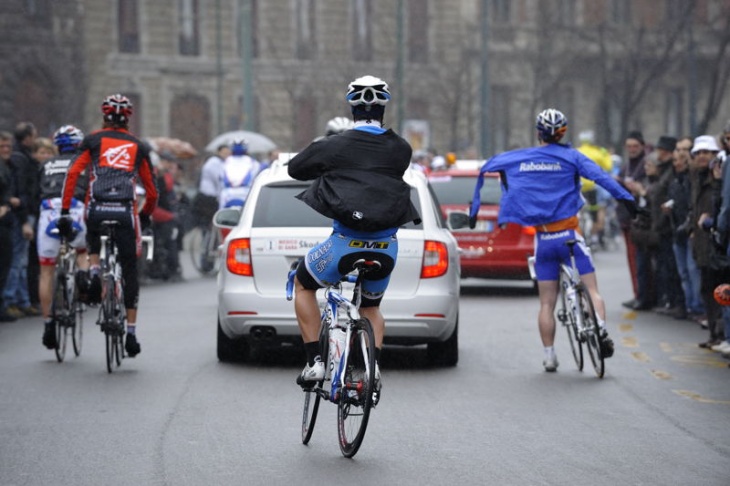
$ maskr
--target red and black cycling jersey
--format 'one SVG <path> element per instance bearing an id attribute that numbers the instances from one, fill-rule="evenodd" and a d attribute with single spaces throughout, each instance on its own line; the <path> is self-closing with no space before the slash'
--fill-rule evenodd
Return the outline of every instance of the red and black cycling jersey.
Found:
<path id="1" fill-rule="evenodd" d="M 149 148 L 126 129 L 109 129 L 97 130 L 85 137 L 81 144 L 79 152 L 73 161 L 65 180 L 62 198 L 62 209 L 69 209 L 77 180 L 84 170 L 89 170 L 89 189 L 87 193 L 87 204 L 98 202 L 136 202 L 136 186 L 138 177 L 145 190 L 145 203 L 140 212 L 146 215 L 151 215 L 156 205 L 158 197 L 152 165 L 149 156 Z"/>

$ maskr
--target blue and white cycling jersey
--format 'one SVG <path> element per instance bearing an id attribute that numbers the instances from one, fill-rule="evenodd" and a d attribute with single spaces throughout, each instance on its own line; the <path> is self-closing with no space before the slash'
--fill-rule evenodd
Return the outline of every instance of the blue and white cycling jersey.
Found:
<path id="1" fill-rule="evenodd" d="M 470 210 L 470 217 L 476 217 L 480 207 L 480 190 L 483 184 L 483 177 L 486 172 L 498 172 L 501 176 L 501 183 L 503 191 L 498 220 L 499 224 L 511 222 L 526 226 L 538 226 L 566 219 L 575 216 L 584 204 L 580 191 L 580 176 L 594 181 L 599 185 L 609 191 L 614 198 L 632 200 L 633 196 L 591 160 L 568 145 L 552 143 L 540 146 L 510 151 L 492 157 L 481 167 Z"/>
<path id="2" fill-rule="evenodd" d="M 242 207 L 245 203 L 252 184 L 257 175 L 264 169 L 261 163 L 247 155 L 237 156 L 232 155 L 226 158 L 221 171 L 219 202 L 219 208 L 238 206 Z"/>

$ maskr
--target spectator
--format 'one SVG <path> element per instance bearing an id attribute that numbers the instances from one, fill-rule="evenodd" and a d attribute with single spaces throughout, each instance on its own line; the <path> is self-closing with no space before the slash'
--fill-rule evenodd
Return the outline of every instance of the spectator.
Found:
<path id="1" fill-rule="evenodd" d="M 687 317 L 683 293 L 673 250 L 671 221 L 667 213 L 663 211 L 663 206 L 669 199 L 668 194 L 669 186 L 673 178 L 673 154 L 677 143 L 676 138 L 669 136 L 661 136 L 656 146 L 657 175 L 658 179 L 657 184 L 648 196 L 651 200 L 652 216 L 652 227 L 659 237 L 656 253 L 655 286 L 658 306 L 656 310 L 660 313 L 683 319 Z"/>
<path id="2" fill-rule="evenodd" d="M 638 130 L 629 133 L 625 140 L 626 159 L 619 172 L 617 178 L 618 182 L 632 192 L 632 188 L 638 189 L 636 182 L 640 183 L 646 176 L 644 167 L 645 145 L 643 135 Z M 638 290 L 636 256 L 636 248 L 631 237 L 631 218 L 624 207 L 619 206 L 616 210 L 619 224 L 624 235 L 628 263 L 634 296 L 631 300 L 621 303 L 624 307 L 635 309 L 642 306 L 638 299 Z"/>
<path id="3" fill-rule="evenodd" d="M 38 165 L 32 158 L 31 152 L 37 137 L 37 132 L 33 124 L 29 122 L 22 122 L 17 125 L 14 134 L 15 142 L 9 165 L 12 179 L 13 212 L 15 216 L 12 232 L 13 244 L 12 261 L 4 291 L 4 298 L 8 313 L 17 318 L 27 316 L 40 316 L 40 309 L 31 306 L 28 282 L 28 274 L 29 242 L 34 238 L 34 228 L 36 220 L 38 184 Z"/>
<path id="4" fill-rule="evenodd" d="M 692 180 L 692 209 L 690 215 L 690 220 L 692 224 L 692 251 L 700 271 L 701 279 L 700 291 L 706 310 L 709 339 L 698 344 L 703 348 L 709 348 L 720 343 L 723 334 L 720 305 L 714 300 L 714 289 L 720 282 L 718 272 L 713 268 L 711 259 L 713 242 L 710 230 L 713 224 L 712 217 L 715 211 L 715 194 L 719 193 L 720 179 L 720 172 L 714 177 L 710 168 L 710 163 L 719 152 L 719 148 L 713 136 L 709 135 L 703 135 L 695 138 L 691 154 L 694 160 L 695 170 Z"/>
<path id="5" fill-rule="evenodd" d="M 192 210 L 193 216 L 196 222 L 195 225 L 206 230 L 211 226 L 213 217 L 219 206 L 218 198 L 221 190 L 221 180 L 224 161 L 231 153 L 230 145 L 224 144 L 219 146 L 215 154 L 208 158 L 202 167 L 198 191 L 192 202 Z"/>
<path id="6" fill-rule="evenodd" d="M 415 150 L 412 155 L 410 167 L 412 169 L 418 170 L 428 176 L 431 170 L 430 163 L 430 158 L 428 152 L 421 150 Z"/>
<path id="7" fill-rule="evenodd" d="M 12 211 L 11 202 L 12 195 L 11 191 L 12 179 L 8 164 L 12 151 L 12 135 L 8 132 L 0 132 L 0 322 L 11 322 L 16 320 L 16 317 L 7 312 L 2 290 L 4 289 L 5 285 L 12 261 L 12 231 L 15 223 L 15 217 Z"/>
<path id="8" fill-rule="evenodd" d="M 158 203 L 152 214 L 154 240 L 155 249 L 150 276 L 164 280 L 182 281 L 182 274 L 179 262 L 179 250 L 177 236 L 181 229 L 177 215 L 178 203 L 178 198 L 175 188 L 175 184 L 178 167 L 177 163 L 162 156 L 159 163 L 157 177 Z"/>
<path id="9" fill-rule="evenodd" d="M 706 320 L 704 304 L 701 298 L 700 289 L 701 278 L 700 273 L 692 253 L 689 238 L 691 223 L 689 219 L 691 200 L 690 152 L 694 141 L 689 137 L 682 137 L 677 141 L 674 152 L 672 178 L 669 184 L 667 197 L 668 201 L 662 205 L 662 211 L 669 216 L 670 223 L 672 230 L 672 246 L 678 273 L 684 295 L 687 316 L 698 323 Z M 674 317 L 681 318 L 681 312 Z"/>
<path id="10" fill-rule="evenodd" d="M 651 310 L 656 304 L 655 274 L 656 266 L 656 259 L 659 242 L 659 235 L 654 226 L 654 195 L 658 191 L 659 171 L 656 160 L 650 156 L 644 159 L 645 178 L 643 182 L 629 182 L 627 187 L 638 197 L 639 204 L 645 211 L 639 214 L 637 218 L 630 225 L 630 237 L 635 248 L 637 287 L 637 303 L 632 309 L 637 310 Z"/>

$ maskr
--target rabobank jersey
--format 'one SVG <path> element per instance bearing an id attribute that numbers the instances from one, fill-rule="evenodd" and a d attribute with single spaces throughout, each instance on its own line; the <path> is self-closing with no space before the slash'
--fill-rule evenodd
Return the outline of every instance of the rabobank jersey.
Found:
<path id="1" fill-rule="evenodd" d="M 633 200 L 633 196 L 622 187 L 597 165 L 578 151 L 567 145 L 553 143 L 534 147 L 510 151 L 494 156 L 485 163 L 480 171 L 469 215 L 474 218 L 478 213 L 480 206 L 480 190 L 483 184 L 484 172 L 500 172 L 503 193 L 498 220 L 500 224 L 512 222 L 525 226 L 543 225 L 562 220 L 576 215 L 584 204 L 580 191 L 580 176 L 594 181 L 599 185 L 609 191 L 614 198 Z"/>

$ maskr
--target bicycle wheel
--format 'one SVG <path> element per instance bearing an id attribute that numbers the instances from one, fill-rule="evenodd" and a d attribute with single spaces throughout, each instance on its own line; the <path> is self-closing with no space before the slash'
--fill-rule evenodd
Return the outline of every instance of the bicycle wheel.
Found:
<path id="1" fill-rule="evenodd" d="M 572 353 L 579 372 L 583 370 L 584 360 L 582 345 L 577 332 L 577 325 L 575 316 L 571 309 L 561 281 L 560 300 L 560 306 L 557 313 L 558 319 L 566 330 Z"/>
<path id="2" fill-rule="evenodd" d="M 76 292 L 72 306 L 72 340 L 75 356 L 80 356 L 82 348 L 83 330 L 83 305 L 78 300 L 78 292 Z"/>
<path id="3" fill-rule="evenodd" d="M 56 338 L 57 342 L 55 352 L 58 362 L 64 362 L 67 340 L 67 324 L 65 312 L 66 306 L 66 298 L 65 277 L 61 272 L 57 272 L 54 283 L 54 287 L 52 305 L 52 316 L 56 332 Z"/>
<path id="4" fill-rule="evenodd" d="M 319 407 L 321 399 L 321 395 L 316 390 L 317 388 L 321 389 L 323 385 L 324 381 L 320 381 L 311 389 L 304 389 L 304 401 L 302 427 L 302 443 L 306 445 L 310 441 L 316 422 Z M 320 332 L 320 346 L 321 356 L 325 357 L 328 356 L 328 327 L 322 324 Z M 328 372 L 324 373 L 327 377 Z"/>
<path id="5" fill-rule="evenodd" d="M 595 371 L 598 377 L 602 378 L 605 372 L 604 357 L 601 350 L 600 341 L 600 329 L 597 321 L 594 307 L 589 293 L 584 286 L 580 286 L 577 290 L 577 296 L 579 300 L 579 305 L 583 316 L 584 332 L 586 347 Z"/>
<path id="6" fill-rule="evenodd" d="M 217 247 L 217 242 L 213 241 L 217 232 L 212 229 L 197 228 L 192 230 L 189 242 L 190 248 L 190 254 L 193 265 L 198 272 L 202 275 L 206 275 L 212 272 L 215 268 L 215 250 Z M 215 245 L 212 252 L 210 246 Z M 211 259 L 211 253 L 213 256 Z"/>
<path id="7" fill-rule="evenodd" d="M 366 430 L 372 405 L 372 395 L 374 386 L 375 368 L 375 340 L 371 324 L 366 318 L 362 318 L 352 323 L 352 332 L 349 353 L 342 359 L 346 359 L 343 370 L 345 374 L 345 387 L 341 391 L 338 403 L 338 425 L 339 443 L 342 454 L 346 457 L 353 457 L 357 452 L 363 440 Z"/>

